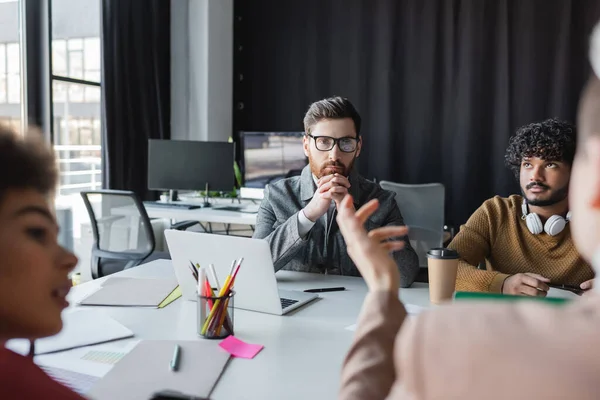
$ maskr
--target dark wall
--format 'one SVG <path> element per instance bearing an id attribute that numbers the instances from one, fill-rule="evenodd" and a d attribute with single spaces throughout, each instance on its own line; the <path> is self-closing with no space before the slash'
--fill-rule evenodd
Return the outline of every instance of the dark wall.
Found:
<path id="1" fill-rule="evenodd" d="M 510 136 L 518 126 L 552 116 L 574 120 L 578 97 L 589 70 L 586 58 L 588 35 L 600 15 L 600 2 L 595 0 L 296 0 L 235 0 L 235 129 L 256 131 L 301 130 L 303 114 L 311 102 L 332 95 L 342 95 L 351 99 L 363 117 L 364 146 L 359 165 L 361 173 L 368 178 L 407 183 L 443 182 L 446 187 L 446 221 L 455 225 L 462 223 L 486 199 L 496 194 L 507 195 L 518 191 L 518 185 L 503 163 L 504 152 Z"/>

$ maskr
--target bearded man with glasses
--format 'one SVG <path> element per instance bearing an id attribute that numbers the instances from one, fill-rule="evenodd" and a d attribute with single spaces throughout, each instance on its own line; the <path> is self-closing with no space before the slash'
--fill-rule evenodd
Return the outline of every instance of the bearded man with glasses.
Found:
<path id="1" fill-rule="evenodd" d="M 356 209 L 373 199 L 379 200 L 379 208 L 364 225 L 373 237 L 388 238 L 386 227 L 403 225 L 403 219 L 392 192 L 384 190 L 377 184 L 367 180 L 358 174 L 354 167 L 355 160 L 360 155 L 362 144 L 360 133 L 361 117 L 348 99 L 340 97 L 332 97 L 311 104 L 304 118 L 305 136 L 303 140 L 304 151 L 310 162 L 299 176 L 286 179 L 267 185 L 259 211 L 254 238 L 266 239 L 269 243 L 275 270 L 281 269 L 353 276 L 361 276 L 347 253 L 346 246 L 335 219 L 338 207 L 346 193 L 352 195 Z M 408 287 L 413 283 L 419 271 L 418 258 L 405 235 L 394 241 L 383 241 L 380 245 L 392 252 L 400 273 L 402 287 Z"/>

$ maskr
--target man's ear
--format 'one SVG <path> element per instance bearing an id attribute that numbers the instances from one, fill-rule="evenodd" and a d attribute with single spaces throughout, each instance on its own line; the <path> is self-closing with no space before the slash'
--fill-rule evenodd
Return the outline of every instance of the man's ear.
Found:
<path id="1" fill-rule="evenodd" d="M 311 138 L 305 134 L 303 137 L 303 147 L 304 153 L 306 157 L 309 157 L 309 152 L 310 142 Z"/>
<path id="2" fill-rule="evenodd" d="M 597 210 L 600 210 L 600 134 L 595 134 L 592 138 L 588 139 L 585 144 L 586 159 L 585 162 L 589 163 L 589 171 L 591 172 L 588 176 L 589 189 L 591 192 L 590 198 L 591 202 L 590 206 Z"/>
<path id="3" fill-rule="evenodd" d="M 362 147 L 362 136 L 359 136 L 358 140 L 356 153 L 355 158 L 356 158 L 360 155 Z"/>

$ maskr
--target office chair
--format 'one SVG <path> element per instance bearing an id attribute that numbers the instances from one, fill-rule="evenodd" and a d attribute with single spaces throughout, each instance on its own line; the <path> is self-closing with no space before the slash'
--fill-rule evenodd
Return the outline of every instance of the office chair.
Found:
<path id="1" fill-rule="evenodd" d="M 427 259 L 426 254 L 429 249 L 442 246 L 444 234 L 444 219 L 445 187 L 440 183 L 420 184 L 416 185 L 402 184 L 381 180 L 380 185 L 383 189 L 392 191 L 396 194 L 395 198 L 403 217 L 405 225 L 410 229 L 408 234 L 411 245 L 419 257 L 419 263 L 421 270 L 419 281 L 424 281 L 426 277 Z"/>
<path id="2" fill-rule="evenodd" d="M 170 259 L 169 253 L 155 251 L 156 243 L 150 219 L 140 199 L 134 192 L 128 191 L 106 190 L 95 190 L 93 191 L 82 191 L 81 194 L 90 218 L 94 240 L 92 248 L 91 275 L 94 279 L 137 266 L 143 262 L 147 262 L 158 259 Z M 184 230 L 196 224 L 196 221 L 184 221 L 171 226 L 172 229 Z"/>

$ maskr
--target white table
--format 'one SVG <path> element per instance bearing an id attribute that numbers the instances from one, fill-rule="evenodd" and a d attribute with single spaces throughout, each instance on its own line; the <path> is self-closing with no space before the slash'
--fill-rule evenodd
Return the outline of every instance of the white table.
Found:
<path id="1" fill-rule="evenodd" d="M 252 226 L 256 225 L 257 213 L 246 213 L 234 211 L 220 210 L 212 207 L 193 209 L 183 209 L 175 207 L 162 207 L 144 206 L 150 218 L 162 218 L 178 220 L 191 220 L 214 223 L 248 225 Z"/>
<path id="2" fill-rule="evenodd" d="M 226 230 L 228 234 L 230 224 L 247 225 L 253 228 L 256 224 L 257 218 L 257 213 L 252 213 L 235 211 L 219 210 L 218 206 L 237 205 L 239 203 L 231 203 L 231 200 L 221 200 L 213 202 L 215 207 L 210 207 L 193 209 L 189 209 L 174 207 L 150 206 L 145 206 L 146 212 L 150 218 L 159 218 L 180 221 L 189 220 L 207 223 L 217 223 L 226 225 Z M 137 209 L 133 206 L 121 206 L 112 209 L 112 214 L 119 215 L 138 215 Z M 209 228 L 203 227 L 206 231 L 213 231 L 209 224 Z M 190 201 L 192 200 L 183 202 L 192 204 L 196 201 Z M 255 204 L 247 201 L 241 204 Z"/>
<path id="3" fill-rule="evenodd" d="M 353 333 L 344 328 L 356 322 L 367 289 L 363 280 L 359 278 L 281 271 L 276 274 L 280 288 L 302 290 L 310 288 L 344 286 L 347 290 L 340 292 L 319 293 L 320 298 L 284 316 L 277 316 L 236 309 L 234 315 L 234 329 L 237 337 L 245 341 L 265 345 L 264 349 L 252 360 L 234 359 L 230 362 L 211 396 L 214 399 L 259 399 L 263 400 L 302 399 L 332 399 L 337 397 L 342 362 L 352 340 Z M 196 303 L 179 299 L 162 309 L 151 309 L 120 307 L 93 307 L 118 321 L 133 331 L 137 339 L 192 340 L 201 340 L 196 333 Z M 166 277 L 174 275 L 170 260 L 159 260 L 116 274 L 118 276 L 143 277 Z M 412 288 L 400 290 L 403 302 L 429 307 L 427 284 L 415 283 Z M 68 298 L 72 304 L 97 288 L 106 277 L 74 287 Z M 80 309 L 87 307 L 75 306 Z"/>

